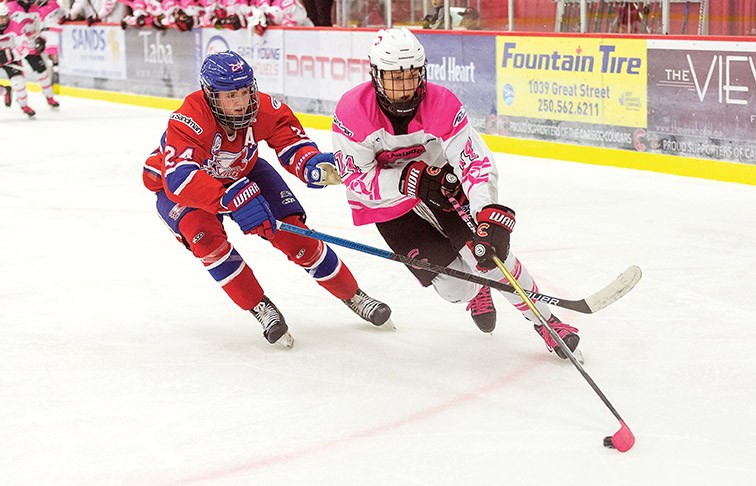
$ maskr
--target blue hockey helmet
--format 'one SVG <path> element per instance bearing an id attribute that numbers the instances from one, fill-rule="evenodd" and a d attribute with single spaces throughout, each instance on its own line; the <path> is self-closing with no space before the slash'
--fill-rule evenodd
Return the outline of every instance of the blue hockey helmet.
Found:
<path id="1" fill-rule="evenodd" d="M 242 56 L 232 51 L 226 51 L 207 55 L 200 69 L 200 83 L 207 101 L 217 121 L 226 127 L 236 130 L 246 128 L 254 121 L 259 108 L 259 95 L 253 69 Z M 219 105 L 218 100 L 221 93 L 245 89 L 249 89 L 249 97 L 240 98 L 246 106 L 242 114 L 226 113 Z"/>

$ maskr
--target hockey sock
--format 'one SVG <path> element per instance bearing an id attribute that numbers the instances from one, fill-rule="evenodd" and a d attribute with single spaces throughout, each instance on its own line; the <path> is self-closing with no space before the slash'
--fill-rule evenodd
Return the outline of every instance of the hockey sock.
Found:
<path id="1" fill-rule="evenodd" d="M 21 75 L 13 76 L 10 80 L 11 85 L 15 93 L 18 104 L 22 107 L 28 106 L 28 96 L 26 88 L 26 83 L 25 78 Z"/>
<path id="2" fill-rule="evenodd" d="M 212 214 L 199 210 L 195 210 L 185 215 L 179 223 L 179 229 L 194 255 L 201 260 L 203 264 L 214 279 L 234 302 L 244 310 L 250 310 L 261 301 L 264 294 L 263 290 L 250 268 L 230 243 L 220 221 Z"/>
<path id="3" fill-rule="evenodd" d="M 279 230 L 270 240 L 273 246 L 287 255 L 288 259 L 302 267 L 325 289 L 340 300 L 350 299 L 356 294 L 358 287 L 357 283 L 348 267 L 343 263 L 332 249 L 321 241 Z M 287 223 L 306 228 L 297 215 L 291 215 L 282 220 Z"/>
<path id="4" fill-rule="evenodd" d="M 534 280 L 528 271 L 514 255 L 511 250 L 503 263 L 513 276 L 524 289 L 529 291 L 538 292 L 538 288 Z M 537 319 L 534 314 L 517 294 L 504 292 L 500 292 L 506 299 L 529 320 L 537 323 Z M 507 279 L 498 268 L 481 273 L 483 277 L 499 281 L 508 285 Z M 536 307 L 546 320 L 552 316 L 549 306 L 542 302 L 534 302 Z M 460 253 L 468 263 L 474 265 L 475 260 L 469 248 L 465 245 L 460 252 Z"/>

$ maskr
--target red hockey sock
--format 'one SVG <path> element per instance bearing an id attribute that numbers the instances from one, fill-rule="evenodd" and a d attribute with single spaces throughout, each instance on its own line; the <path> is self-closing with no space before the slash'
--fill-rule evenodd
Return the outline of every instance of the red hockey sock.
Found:
<path id="1" fill-rule="evenodd" d="M 194 210 L 185 215 L 179 224 L 179 229 L 183 237 L 188 243 L 193 254 L 200 259 L 210 274 L 234 302 L 244 310 L 250 310 L 262 300 L 264 292 L 249 266 L 244 261 L 228 240 L 222 225 L 215 215 L 201 210 Z"/>
<path id="2" fill-rule="evenodd" d="M 348 267 L 341 261 L 333 250 L 322 242 L 314 239 L 280 230 L 270 239 L 271 244 L 276 248 L 286 254 L 289 260 L 302 267 L 325 289 L 340 300 L 350 299 L 355 295 L 358 288 L 357 283 Z M 283 219 L 284 222 L 301 227 L 306 228 L 298 216 L 293 215 Z"/>

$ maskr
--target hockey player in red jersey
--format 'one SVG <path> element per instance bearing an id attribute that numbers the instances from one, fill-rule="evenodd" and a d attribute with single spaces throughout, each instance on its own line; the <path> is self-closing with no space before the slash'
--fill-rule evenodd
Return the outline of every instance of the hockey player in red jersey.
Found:
<path id="1" fill-rule="evenodd" d="M 289 347 L 293 342 L 283 315 L 267 296 L 250 268 L 230 243 L 222 224 L 225 216 L 230 216 L 245 234 L 256 234 L 266 239 L 292 261 L 303 268 L 326 290 L 349 306 L 357 315 L 379 327 L 389 321 L 391 310 L 387 305 L 368 296 L 360 289 L 350 271 L 330 247 L 319 241 L 276 230 L 276 219 L 305 228 L 305 211 L 279 173 L 265 160 L 258 156 L 258 143 L 265 141 L 276 153 L 280 162 L 286 170 L 306 182 L 310 171 L 319 171 L 319 164 L 332 162 L 333 154 L 319 152 L 317 145 L 307 137 L 300 123 L 288 107 L 258 90 L 253 70 L 241 56 L 231 50 L 209 55 L 203 62 L 200 72 L 201 89 L 188 95 L 179 109 L 171 114 L 159 148 L 147 159 L 143 176 L 146 187 L 156 193 L 158 213 L 175 235 L 202 263 L 231 299 L 244 310 L 250 311 L 262 325 L 265 338 L 271 343 L 280 342 Z"/>

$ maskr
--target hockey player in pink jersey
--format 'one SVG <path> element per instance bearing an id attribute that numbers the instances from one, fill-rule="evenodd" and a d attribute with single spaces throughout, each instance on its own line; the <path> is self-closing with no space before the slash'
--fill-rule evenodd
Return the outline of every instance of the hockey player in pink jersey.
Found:
<path id="1" fill-rule="evenodd" d="M 17 101 L 23 112 L 30 117 L 34 117 L 35 113 L 28 105 L 28 95 L 26 89 L 26 83 L 23 73 L 21 63 L 23 59 L 29 53 L 27 44 L 17 45 L 15 41 L 15 35 L 8 30 L 10 23 L 10 12 L 6 3 L 0 3 L 0 70 L 4 71 L 9 78 L 11 86 L 6 86 L 2 88 L 2 94 L 3 102 L 6 107 L 11 107 L 12 98 L 12 92 L 15 92 Z"/>
<path id="2" fill-rule="evenodd" d="M 374 224 L 390 248 L 396 253 L 492 279 L 507 281 L 492 259 L 497 256 L 525 289 L 538 291 L 531 275 L 509 249 L 515 218 L 514 210 L 498 203 L 497 171 L 493 154 L 470 124 L 460 100 L 449 89 L 426 81 L 426 62 L 424 48 L 408 29 L 379 30 L 369 53 L 372 81 L 361 84 L 344 94 L 337 105 L 332 127 L 335 163 L 345 186 L 355 225 Z M 423 286 L 432 286 L 441 297 L 450 302 L 466 303 L 478 328 L 484 332 L 494 331 L 496 314 L 488 287 L 407 266 Z M 536 303 L 539 310 L 572 351 L 579 343 L 578 330 L 560 321 L 544 303 Z M 474 234 L 453 206 L 452 198 L 466 206 L 478 226 Z M 551 351 L 566 359 L 566 355 L 549 335 L 544 326 L 536 324 L 535 328 Z M 503 294 L 531 322 L 538 321 L 522 300 L 514 294 Z"/>
<path id="3" fill-rule="evenodd" d="M 42 33 L 43 21 L 39 6 L 31 0 L 19 0 L 7 3 L 10 14 L 10 23 L 7 31 L 15 36 L 15 42 L 20 52 L 27 53 L 25 57 L 26 61 L 36 75 L 36 79 L 51 108 L 58 108 L 59 104 L 54 98 L 51 78 L 47 65 L 42 57 L 46 47 L 46 41 Z"/>

